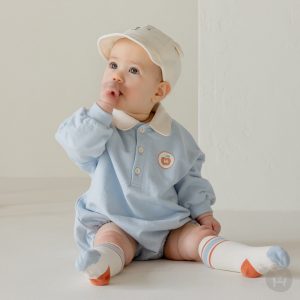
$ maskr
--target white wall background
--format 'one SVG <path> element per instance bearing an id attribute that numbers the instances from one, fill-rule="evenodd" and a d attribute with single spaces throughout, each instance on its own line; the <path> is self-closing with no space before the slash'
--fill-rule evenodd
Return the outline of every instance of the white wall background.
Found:
<path id="1" fill-rule="evenodd" d="M 98 98 L 101 77 L 105 64 L 96 47 L 96 40 L 101 35 L 112 32 L 124 31 L 135 26 L 151 24 L 166 32 L 182 45 L 185 54 L 182 75 L 175 87 L 173 95 L 164 99 L 163 103 L 173 117 L 183 124 L 197 140 L 197 29 L 197 1 L 150 0 L 116 0 L 112 1 L 96 0 L 85 1 L 79 0 L 23 0 L 2 2 L 0 13 L 1 52 L 0 59 L 0 80 L 1 84 L 0 95 L 1 110 L 0 127 L 1 152 L 0 159 L 0 178 L 31 177 L 88 177 L 70 161 L 61 147 L 54 139 L 54 134 L 60 122 L 80 107 L 90 107 Z"/>
<path id="2" fill-rule="evenodd" d="M 300 52 L 300 0 L 199 0 L 199 7 L 199 122 L 199 143 L 206 155 L 206 162 L 203 168 L 204 173 L 214 186 L 217 198 L 215 209 L 249 209 L 300 210 L 300 204 Z"/>
<path id="3" fill-rule="evenodd" d="M 203 167 L 203 176 L 211 181 L 217 195 L 216 209 L 253 209 L 300 210 L 300 145 L 299 141 L 300 51 L 300 0 L 199 0 L 197 9 L 197 1 L 145 0 L 86 1 L 72 0 L 29 0 L 8 2 L 1 6 L 0 15 L 1 50 L 0 61 L 0 101 L 1 107 L 0 130 L 1 149 L 0 162 L 0 178 L 65 178 L 69 177 L 88 178 L 68 158 L 53 136 L 60 122 L 81 106 L 89 107 L 98 97 L 100 80 L 105 64 L 96 49 L 96 40 L 102 34 L 122 30 L 142 24 L 151 24 L 165 31 L 181 44 L 184 50 L 183 71 L 171 99 L 167 98 L 164 103 L 171 115 L 185 126 L 193 135 L 206 155 L 206 162 Z M 199 131 L 197 127 L 197 108 L 199 108 Z M 197 91 L 199 95 L 199 107 L 197 103 Z"/>

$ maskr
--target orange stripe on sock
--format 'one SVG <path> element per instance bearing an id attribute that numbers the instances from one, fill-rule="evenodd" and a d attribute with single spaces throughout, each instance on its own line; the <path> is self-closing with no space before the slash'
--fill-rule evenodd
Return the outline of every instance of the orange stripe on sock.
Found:
<path id="1" fill-rule="evenodd" d="M 204 250 L 206 246 L 212 239 L 216 237 L 217 236 L 213 236 L 213 237 L 206 241 L 203 247 L 202 248 L 200 257 L 201 257 L 202 260 L 202 255 Z"/>
<path id="2" fill-rule="evenodd" d="M 255 270 L 255 269 L 252 265 L 248 260 L 249 259 L 245 259 L 241 266 L 241 273 L 246 277 L 254 278 L 262 276 L 262 274 L 261 274 Z"/>
<path id="3" fill-rule="evenodd" d="M 215 245 L 213 247 L 210 252 L 209 257 L 209 261 L 208 259 L 210 267 L 213 268 L 214 268 L 211 263 L 211 257 L 214 250 L 218 245 L 228 240 L 223 240 L 219 242 Z"/>
<path id="4" fill-rule="evenodd" d="M 101 275 L 97 278 L 95 279 L 90 279 L 91 284 L 98 286 L 109 285 L 111 275 L 110 277 L 110 267 L 108 267 L 106 271 Z"/>

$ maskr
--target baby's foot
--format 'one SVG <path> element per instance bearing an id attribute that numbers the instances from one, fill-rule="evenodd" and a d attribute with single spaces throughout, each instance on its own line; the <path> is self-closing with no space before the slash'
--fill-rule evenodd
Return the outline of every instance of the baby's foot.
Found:
<path id="1" fill-rule="evenodd" d="M 90 281 L 94 285 L 108 285 L 111 277 L 117 274 L 123 270 L 125 263 L 125 259 L 124 254 L 122 249 L 116 245 L 109 243 L 98 245 L 94 248 L 87 251 L 80 256 L 76 262 L 76 267 L 79 271 L 84 272 Z"/>
<path id="2" fill-rule="evenodd" d="M 245 277 L 258 277 L 269 272 L 270 271 L 282 269 L 288 267 L 290 260 L 288 253 L 282 248 L 278 246 L 273 246 L 255 247 L 232 241 L 229 241 L 219 236 L 207 236 L 201 240 L 198 249 L 199 254 L 204 264 L 209 267 L 219 269 L 237 272 L 241 272 Z"/>
<path id="3" fill-rule="evenodd" d="M 247 259 L 245 259 L 241 266 L 241 271 L 244 276 L 249 277 L 257 277 L 261 274 L 265 274 L 271 271 L 279 270 L 288 267 L 290 260 L 288 253 L 284 249 L 279 246 L 267 246 L 265 247 L 251 247 L 247 256 Z M 252 276 L 256 274 L 258 276 Z"/>
<path id="4" fill-rule="evenodd" d="M 85 273 L 89 279 L 92 284 L 97 285 L 108 285 L 110 281 L 110 268 L 107 262 L 101 253 L 95 249 L 91 249 L 86 252 L 80 256 L 76 263 L 76 266 L 78 270 Z"/>

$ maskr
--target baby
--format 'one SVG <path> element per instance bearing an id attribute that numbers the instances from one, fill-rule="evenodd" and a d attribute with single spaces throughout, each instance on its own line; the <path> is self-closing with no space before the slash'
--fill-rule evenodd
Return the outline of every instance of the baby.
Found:
<path id="1" fill-rule="evenodd" d="M 55 135 L 56 139 L 65 150 L 70 159 L 81 169 L 89 174 L 91 181 L 89 189 L 77 199 L 75 209 L 76 213 L 74 231 L 75 239 L 81 252 L 75 263 L 77 269 L 85 274 L 92 285 L 108 285 L 111 277 L 118 274 L 133 260 L 147 260 L 163 258 L 174 260 L 186 260 L 204 263 L 207 267 L 237 272 L 247 277 L 258 277 L 270 271 L 286 268 L 289 264 L 289 256 L 285 250 L 278 246 L 255 247 L 228 240 L 218 235 L 221 228 L 219 222 L 214 218 L 211 206 L 215 203 L 216 198 L 211 184 L 200 175 L 205 156 L 189 132 L 179 123 L 170 117 L 161 103 L 172 91 L 181 72 L 181 57 L 183 53 L 179 44 L 167 35 L 153 26 L 148 25 L 131 29 L 124 32 L 105 35 L 99 38 L 97 43 L 100 54 L 108 61 L 101 84 L 100 98 L 88 109 L 82 107 L 75 112 L 60 125 Z"/>

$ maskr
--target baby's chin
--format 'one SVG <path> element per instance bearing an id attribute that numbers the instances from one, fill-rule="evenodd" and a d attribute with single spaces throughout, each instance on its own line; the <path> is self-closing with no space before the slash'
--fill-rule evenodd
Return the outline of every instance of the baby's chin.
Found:
<path id="1" fill-rule="evenodd" d="M 128 103 L 126 99 L 125 100 L 124 96 L 121 96 L 117 102 L 115 106 L 115 109 L 121 110 L 126 113 L 130 112 L 131 110 L 129 106 L 128 108 Z"/>
<path id="2" fill-rule="evenodd" d="M 127 106 L 124 100 L 122 98 L 120 99 L 119 100 L 114 108 L 115 109 L 122 111 L 134 117 L 135 116 L 141 115 L 145 115 L 145 113 L 144 111 L 138 112 L 137 113 L 136 109 L 133 109 Z"/>
<path id="3" fill-rule="evenodd" d="M 133 111 L 129 108 L 123 105 L 116 105 L 114 109 L 116 109 L 122 111 L 127 114 L 132 116 L 133 117 L 137 115 L 143 114 L 143 112 L 139 113 L 140 112 Z"/>
<path id="4" fill-rule="evenodd" d="M 120 99 L 114 108 L 118 110 L 121 110 L 125 112 L 127 111 L 126 105 L 125 107 L 124 103 L 121 103 L 125 100 L 121 99 Z"/>

